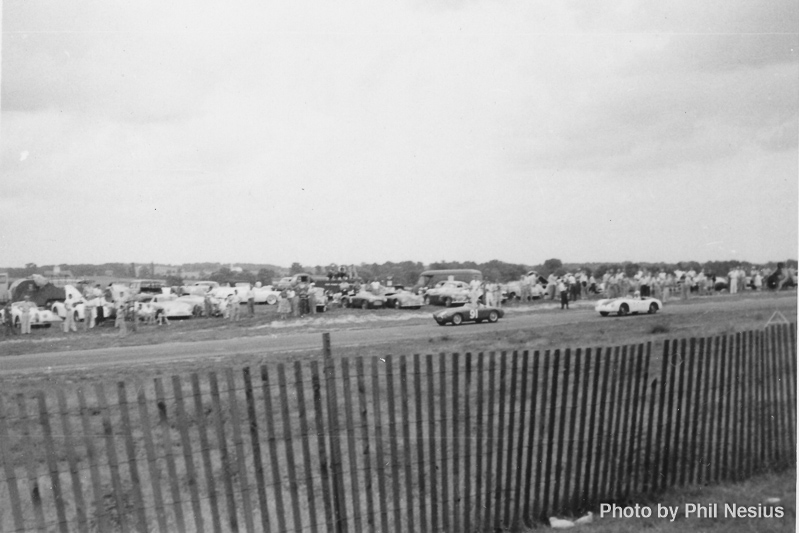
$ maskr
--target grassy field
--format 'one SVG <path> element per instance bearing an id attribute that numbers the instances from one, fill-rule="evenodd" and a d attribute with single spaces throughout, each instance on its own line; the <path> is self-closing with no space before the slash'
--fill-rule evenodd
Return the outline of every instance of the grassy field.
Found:
<path id="1" fill-rule="evenodd" d="M 410 336 L 399 341 L 379 342 L 344 349 L 336 347 L 335 332 L 347 329 L 380 328 L 400 328 L 405 324 L 432 322 L 430 314 L 435 308 L 418 311 L 335 309 L 311 319 L 295 319 L 284 322 L 275 320 L 275 306 L 256 306 L 256 317 L 233 324 L 220 319 L 193 319 L 162 327 L 149 326 L 122 339 L 110 328 L 65 336 L 59 329 L 35 332 L 31 339 L 19 340 L 15 338 L 0 342 L 0 356 L 59 350 L 70 350 L 234 338 L 244 336 L 283 335 L 301 331 L 320 333 L 320 349 L 302 353 L 268 353 L 268 361 L 316 360 L 321 352 L 321 332 L 333 331 L 333 356 L 411 355 L 415 353 L 468 352 L 602 346 L 652 341 L 653 345 L 653 364 L 657 365 L 665 338 L 714 335 L 763 327 L 775 311 L 780 311 L 789 321 L 797 321 L 796 292 L 758 294 L 725 295 L 670 302 L 669 306 L 680 307 L 688 313 L 669 314 L 668 309 L 659 315 L 595 320 L 577 324 L 564 324 L 541 327 L 537 318 L 560 312 L 552 302 L 535 302 L 529 305 L 517 304 L 506 309 L 510 316 L 519 315 L 531 318 L 528 325 L 510 330 L 485 328 L 483 334 L 464 337 L 453 334 L 451 327 L 431 329 L 431 333 L 422 337 Z M 237 355 L 163 363 L 159 365 L 120 365 L 93 368 L 89 373 L 82 369 L 33 372 L 0 376 L 3 388 L 21 390 L 57 384 L 73 387 L 96 381 L 147 380 L 155 376 L 188 371 L 203 372 L 232 366 L 237 367 L 259 364 L 265 360 L 264 356 Z M 574 306 L 584 312 L 593 307 L 593 302 L 583 301 Z M 718 303 L 712 312 L 697 305 L 704 302 Z M 726 303 L 746 304 L 732 306 Z"/>

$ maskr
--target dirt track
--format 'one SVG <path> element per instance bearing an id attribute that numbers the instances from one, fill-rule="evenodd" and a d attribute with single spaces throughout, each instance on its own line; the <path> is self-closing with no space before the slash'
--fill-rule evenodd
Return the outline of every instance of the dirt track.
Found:
<path id="1" fill-rule="evenodd" d="M 659 315 L 601 318 L 593 310 L 594 301 L 577 302 L 570 311 L 562 311 L 553 304 L 511 308 L 499 323 L 439 327 L 432 319 L 428 310 L 402 320 L 366 322 L 358 324 L 315 322 L 300 328 L 285 328 L 262 335 L 229 339 L 32 354 L 0 357 L 0 380 L 10 386 L 55 381 L 78 382 L 87 379 L 121 379 L 186 369 L 198 370 L 209 366 L 237 364 L 251 364 L 265 360 L 318 357 L 321 353 L 321 332 L 330 330 L 334 355 L 370 355 L 539 348 L 617 344 L 653 340 L 656 346 L 665 338 L 705 335 L 763 327 L 777 311 L 790 321 L 796 322 L 796 292 L 779 294 L 754 294 L 697 298 L 685 302 L 671 301 Z"/>

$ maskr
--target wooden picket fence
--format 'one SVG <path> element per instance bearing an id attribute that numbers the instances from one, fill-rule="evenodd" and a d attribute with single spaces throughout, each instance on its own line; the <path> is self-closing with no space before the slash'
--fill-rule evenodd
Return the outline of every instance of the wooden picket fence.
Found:
<path id="1" fill-rule="evenodd" d="M 0 394 L 0 531 L 161 531 L 299 531 L 322 532 L 491 531 L 495 528 L 520 529 L 553 514 L 576 515 L 605 502 L 627 502 L 674 486 L 741 480 L 760 472 L 793 466 L 796 452 L 796 324 L 785 324 L 730 335 L 665 341 L 662 355 L 652 355 L 651 344 L 559 350 L 346 358 L 265 365 L 131 383 L 21 393 L 5 390 Z"/>

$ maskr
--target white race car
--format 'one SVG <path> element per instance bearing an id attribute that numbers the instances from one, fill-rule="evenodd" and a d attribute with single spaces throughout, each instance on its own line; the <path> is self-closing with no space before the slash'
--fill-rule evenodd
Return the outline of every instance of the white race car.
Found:
<path id="1" fill-rule="evenodd" d="M 37 308 L 33 307 L 30 311 L 30 322 L 32 327 L 50 327 L 52 323 L 59 323 L 62 321 L 60 317 L 51 311 L 44 308 Z M 11 304 L 11 315 L 14 326 L 19 327 L 21 323 L 21 318 L 22 312 L 20 306 L 23 302 L 16 302 Z"/>
<path id="2" fill-rule="evenodd" d="M 661 301 L 657 299 L 648 297 L 620 297 L 616 298 L 599 300 L 596 305 L 595 309 L 602 317 L 607 316 L 613 313 L 619 316 L 641 313 L 655 314 L 662 309 L 663 305 Z"/>

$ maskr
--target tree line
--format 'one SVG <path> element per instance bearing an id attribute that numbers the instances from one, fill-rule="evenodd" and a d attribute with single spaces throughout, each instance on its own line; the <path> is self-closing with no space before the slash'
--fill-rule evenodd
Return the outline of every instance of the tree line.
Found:
<path id="1" fill-rule="evenodd" d="M 533 270 L 546 277 L 552 274 L 560 276 L 568 272 L 583 271 L 600 279 L 608 270 L 622 271 L 628 276 L 633 276 L 640 270 L 672 272 L 676 270 L 703 270 L 709 275 L 725 276 L 731 269 L 741 267 L 747 272 L 752 268 L 768 267 L 773 270 L 777 265 L 777 260 L 761 264 L 735 260 L 700 262 L 696 261 L 664 262 L 637 262 L 627 261 L 607 263 L 566 263 L 556 258 L 551 258 L 538 265 L 518 264 L 495 260 L 480 263 L 472 261 L 437 261 L 426 265 L 420 262 L 411 261 L 376 263 L 362 263 L 356 266 L 358 276 L 365 281 L 378 280 L 384 282 L 390 280 L 396 285 L 413 285 L 424 270 L 441 269 L 475 269 L 481 271 L 487 280 L 502 282 L 516 280 Z M 333 265 L 322 265 L 308 266 L 295 261 L 287 270 L 272 266 L 255 269 L 258 265 L 242 265 L 242 272 L 217 263 L 200 263 L 176 267 L 174 274 L 163 276 L 168 286 L 184 284 L 183 271 L 199 271 L 201 279 L 216 281 L 220 283 L 241 282 L 271 284 L 282 276 L 305 272 L 322 276 L 334 273 L 338 269 Z M 100 265 L 76 264 L 58 264 L 62 271 L 69 271 L 77 278 L 91 278 L 95 276 L 110 276 L 122 278 L 154 278 L 149 264 L 119 263 L 107 263 Z M 24 268 L 4 268 L 11 278 L 23 278 L 53 270 L 53 265 L 38 266 L 29 262 Z M 786 267 L 797 268 L 797 260 L 786 260 Z M 197 266 L 206 267 L 200 269 L 192 268 Z"/>

